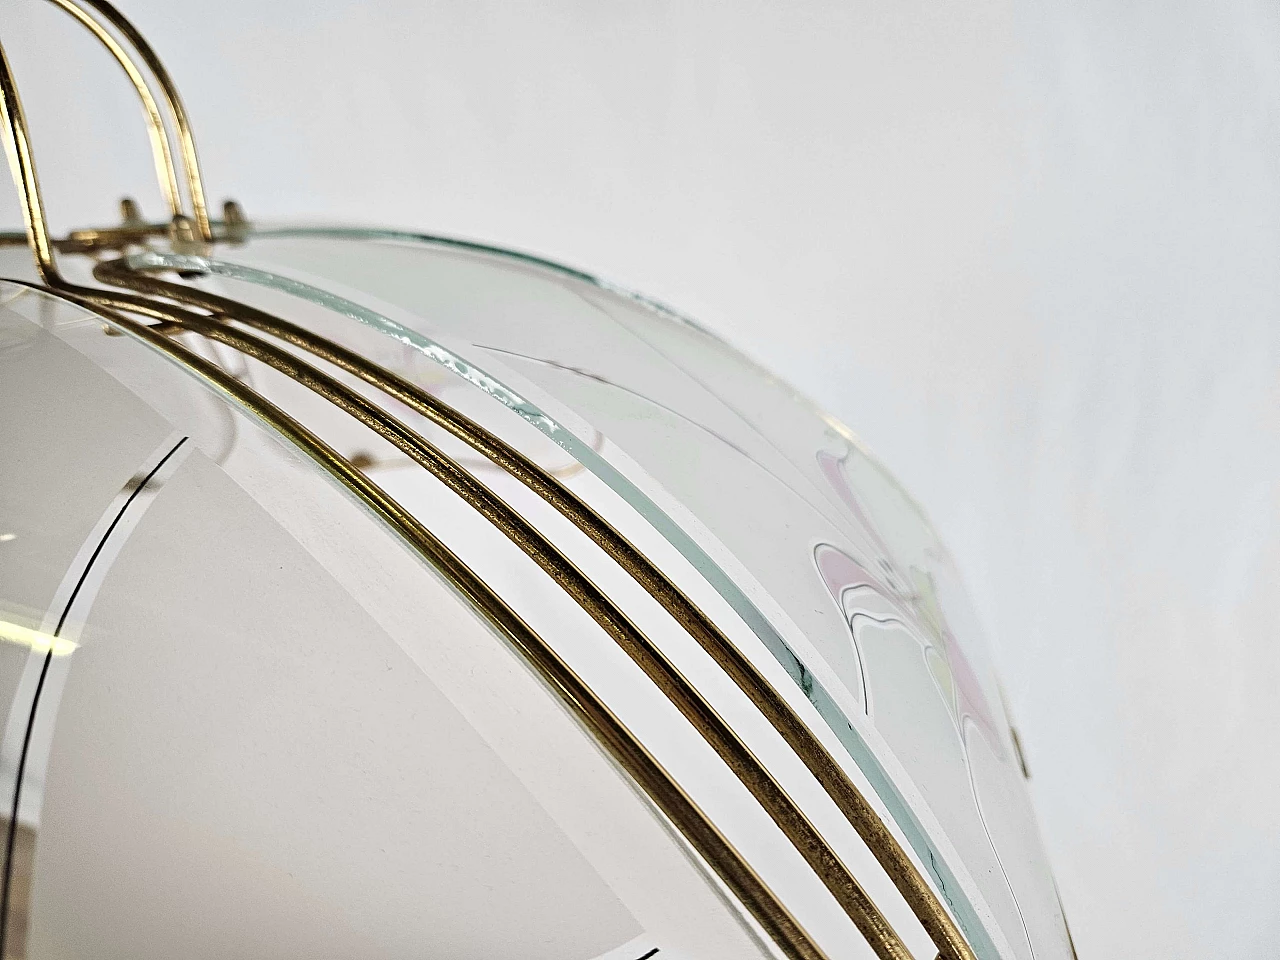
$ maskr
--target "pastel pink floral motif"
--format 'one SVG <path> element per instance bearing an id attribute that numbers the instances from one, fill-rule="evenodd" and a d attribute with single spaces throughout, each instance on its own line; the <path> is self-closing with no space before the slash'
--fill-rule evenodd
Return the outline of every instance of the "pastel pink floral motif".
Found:
<path id="1" fill-rule="evenodd" d="M 845 459 L 820 449 L 816 455 L 820 470 L 834 491 L 851 513 L 853 518 L 863 531 L 874 543 L 880 556 L 887 560 L 893 557 L 888 545 L 884 540 L 850 487 L 844 468 Z"/>
<path id="2" fill-rule="evenodd" d="M 891 606 L 905 625 L 940 651 L 951 674 L 956 701 L 949 704 L 959 728 L 963 729 L 963 718 L 968 717 L 983 731 L 989 744 L 1002 757 L 1005 752 L 994 713 L 976 672 L 958 640 L 950 629 L 939 604 L 933 578 L 927 571 L 912 567 L 903 576 L 887 543 L 849 486 L 841 459 L 822 450 L 817 456 L 822 471 L 867 537 L 878 550 L 878 571 L 874 572 L 839 548 L 827 543 L 818 544 L 814 553 L 816 565 L 829 593 L 843 614 L 845 592 L 857 588 L 869 588 Z"/>

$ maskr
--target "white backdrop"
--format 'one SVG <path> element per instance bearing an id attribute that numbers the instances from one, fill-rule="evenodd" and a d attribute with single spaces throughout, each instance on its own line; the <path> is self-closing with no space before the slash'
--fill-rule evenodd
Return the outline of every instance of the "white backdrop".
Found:
<path id="1" fill-rule="evenodd" d="M 1280 299 L 1280 8 L 1266 0 L 1200 0 L 1145 6 L 1095 0 L 805 3 L 627 0 L 288 2 L 119 0 L 171 64 L 196 122 L 210 188 L 239 198 L 250 215 L 405 226 L 508 244 L 560 259 L 659 297 L 699 318 L 816 398 L 860 433 L 926 506 L 956 555 L 987 623 L 1029 757 L 1033 789 L 1081 958 L 1266 958 L 1280 955 Z M 53 218 L 60 227 L 112 221 L 122 191 L 161 213 L 136 106 L 102 52 L 53 9 L 33 0 L 0 0 L 0 32 L 23 87 Z M 17 203 L 0 191 L 0 223 L 18 225 Z"/>

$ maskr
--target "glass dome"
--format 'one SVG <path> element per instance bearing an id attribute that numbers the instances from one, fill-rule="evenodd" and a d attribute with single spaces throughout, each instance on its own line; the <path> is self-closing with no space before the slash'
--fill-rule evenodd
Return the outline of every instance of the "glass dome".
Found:
<path id="1" fill-rule="evenodd" d="M 173 951 L 212 955 L 252 942 L 292 955 L 352 951 L 397 957 L 413 943 L 447 956 L 637 956 L 654 947 L 681 954 L 768 953 L 770 938 L 663 809 L 637 795 L 624 766 L 593 748 L 593 734 L 476 610 L 476 597 L 407 549 L 381 519 L 235 396 L 82 307 L 12 282 L 3 288 L 5 450 L 1 555 L 9 711 L 3 759 L 11 783 L 24 761 L 14 858 L 35 851 L 9 895 L 29 905 L 29 956 Z M 184 285 L 284 319 L 460 413 L 625 538 L 708 618 L 861 793 L 949 909 L 978 956 L 1070 955 L 997 686 L 951 561 L 916 506 L 841 425 L 699 327 L 640 297 L 532 258 L 445 240 L 377 231 L 276 229 L 203 257 L 149 249 L 124 258 L 140 277 L 181 270 Z M 846 955 L 849 922 L 767 816 L 619 643 L 492 520 L 393 443 L 289 375 L 216 339 L 185 332 L 187 350 L 322 437 L 481 578 L 615 714 L 828 956 Z M 601 590 L 725 721 L 846 861 L 866 864 L 856 875 L 908 942 L 921 926 L 848 823 L 827 825 L 830 803 L 745 696 L 650 592 L 525 481 L 424 413 L 314 354 L 331 378 L 401 421 L 512 510 Z M 30 271 L 9 248 L 10 277 Z"/>
<path id="2" fill-rule="evenodd" d="M 420 957 L 615 960 L 716 957 L 1063 960 L 1074 955 L 1028 801 L 1019 752 L 980 631 L 948 554 L 915 504 L 845 427 L 701 327 L 660 305 L 570 268 L 480 244 L 392 231 L 249 226 L 234 206 L 211 224 L 181 103 L 143 40 L 104 0 L 52 0 L 91 28 L 127 69 L 147 107 L 173 221 L 149 226 L 127 205 L 124 226 L 49 239 L 16 89 L 0 54 L 0 107 L 29 230 L 0 238 L 0 690 L 7 712 L 0 757 L 6 823 L 0 942 L 8 958 Z M 179 131 L 193 219 L 187 219 L 165 127 L 145 82 L 107 25 L 153 70 Z"/>

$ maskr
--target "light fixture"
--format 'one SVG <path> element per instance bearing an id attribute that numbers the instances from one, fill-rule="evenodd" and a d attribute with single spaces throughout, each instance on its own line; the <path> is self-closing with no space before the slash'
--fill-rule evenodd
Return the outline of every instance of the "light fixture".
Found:
<path id="1" fill-rule="evenodd" d="M 126 199 L 121 224 L 50 236 L 15 80 L 0 55 L 0 108 L 27 231 L 0 237 L 0 406 L 5 452 L 0 518 L 31 532 L 0 556 L 0 608 L 39 611 L 42 630 L 4 626 L 0 681 L 11 694 L 1 767 L 8 825 L 0 933 L 6 957 L 433 956 L 456 958 L 845 957 L 1052 960 L 1073 955 L 1025 790 L 1020 749 L 951 560 L 917 507 L 843 426 L 711 334 L 665 307 L 571 268 L 496 247 L 394 230 L 273 227 L 250 223 L 231 201 L 211 220 L 188 119 L 166 70 L 136 30 L 106 0 L 50 0 L 92 32 L 125 71 L 141 99 L 169 219 L 149 224 Z"/>

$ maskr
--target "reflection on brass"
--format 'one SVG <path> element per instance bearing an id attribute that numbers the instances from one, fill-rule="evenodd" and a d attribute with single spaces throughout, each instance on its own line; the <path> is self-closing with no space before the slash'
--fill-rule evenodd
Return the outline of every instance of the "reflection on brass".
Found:
<path id="1" fill-rule="evenodd" d="M 332 341 L 270 313 L 197 288 L 171 282 L 133 270 L 121 259 L 103 262 L 94 269 L 97 279 L 197 306 L 265 332 L 306 351 L 380 389 L 488 458 L 555 508 L 600 547 L 649 593 L 707 652 L 764 715 L 821 784 L 880 863 L 944 956 L 953 960 L 974 960 L 971 949 L 929 886 L 870 804 L 796 712 L 717 625 L 662 571 L 594 509 L 528 457 L 479 424 L 405 378 Z"/>
<path id="2" fill-rule="evenodd" d="M 0 116 L 5 126 L 5 147 L 12 175 L 21 199 L 28 240 L 40 274 L 48 282 L 57 276 L 43 208 L 43 203 L 30 150 L 27 124 L 7 59 L 0 45 Z"/>
<path id="3" fill-rule="evenodd" d="M 465 563 L 394 499 L 305 426 L 210 362 L 155 329 L 107 308 L 97 311 L 125 332 L 172 358 L 298 448 L 369 507 L 416 552 L 437 570 L 539 673 L 541 677 L 673 823 L 790 960 L 826 960 L 825 955 L 724 836 L 624 724 L 555 651 Z M 157 303 L 156 308 L 180 324 L 204 328 L 207 322 L 172 306 Z"/>

